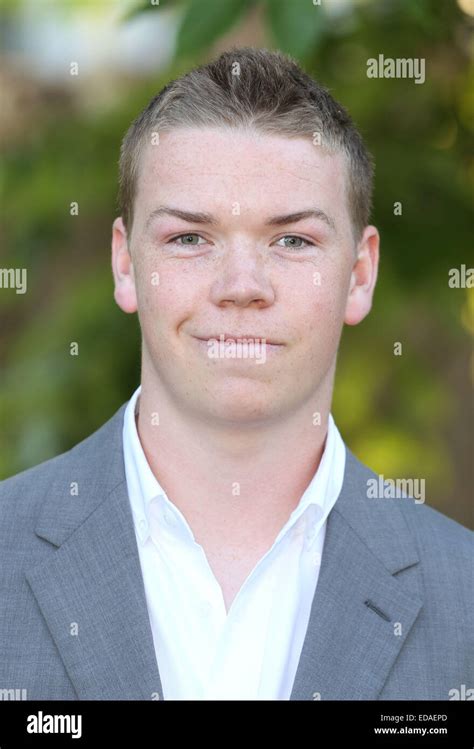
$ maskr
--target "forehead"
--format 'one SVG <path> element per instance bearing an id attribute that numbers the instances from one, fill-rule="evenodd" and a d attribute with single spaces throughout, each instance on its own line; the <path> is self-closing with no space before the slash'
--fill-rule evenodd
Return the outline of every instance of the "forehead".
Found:
<path id="1" fill-rule="evenodd" d="M 142 152 L 137 185 L 135 206 L 137 214 L 153 205 L 159 198 L 172 197 L 195 208 L 201 200 L 237 201 L 247 206 L 268 204 L 274 208 L 278 205 L 285 208 L 300 207 L 301 200 L 317 200 L 319 207 L 331 208 L 333 215 L 345 209 L 345 190 L 346 174 L 345 159 L 341 153 L 329 154 L 318 145 L 314 145 L 311 138 L 287 137 L 234 128 L 182 128 L 160 135 L 158 145 L 147 144 Z"/>

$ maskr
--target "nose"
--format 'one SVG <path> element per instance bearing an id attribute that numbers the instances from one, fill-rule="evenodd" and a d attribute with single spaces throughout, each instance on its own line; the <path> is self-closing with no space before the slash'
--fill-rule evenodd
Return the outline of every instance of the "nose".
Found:
<path id="1" fill-rule="evenodd" d="M 228 251 L 219 266 L 217 274 L 211 286 L 211 299 L 214 304 L 223 307 L 234 305 L 240 307 L 252 306 L 259 308 L 271 305 L 275 298 L 275 292 L 265 268 L 264 261 L 255 248 L 245 248 L 240 246 Z"/>

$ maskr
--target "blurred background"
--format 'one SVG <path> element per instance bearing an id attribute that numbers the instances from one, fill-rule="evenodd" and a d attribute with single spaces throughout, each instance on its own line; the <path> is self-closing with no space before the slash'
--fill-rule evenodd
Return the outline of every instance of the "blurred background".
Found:
<path id="1" fill-rule="evenodd" d="M 377 161 L 373 220 L 381 234 L 381 264 L 372 312 L 360 326 L 345 328 L 340 349 L 332 412 L 346 443 L 359 458 L 387 478 L 426 478 L 426 502 L 467 526 L 473 528 L 473 470 L 474 288 L 449 286 L 450 269 L 472 266 L 472 202 L 474 175 L 472 140 L 474 97 L 472 51 L 473 0 L 322 0 L 319 7 L 309 0 L 71 0 L 0 0 L 1 268 L 27 269 L 27 294 L 17 294 L 14 288 L 0 288 L 0 478 L 5 478 L 72 447 L 107 420 L 140 383 L 140 341 L 137 317 L 123 314 L 114 303 L 110 258 L 111 223 L 117 214 L 117 164 L 121 139 L 130 123 L 167 81 L 237 44 L 278 49 L 291 54 L 349 110 Z M 426 82 L 420 85 L 409 79 L 367 78 L 368 58 L 425 58 Z M 394 356 L 394 343 L 402 342 L 403 355 Z M 72 201 L 78 203 L 78 215 L 69 214 Z M 74 341 L 79 345 L 79 356 L 70 355 Z"/>

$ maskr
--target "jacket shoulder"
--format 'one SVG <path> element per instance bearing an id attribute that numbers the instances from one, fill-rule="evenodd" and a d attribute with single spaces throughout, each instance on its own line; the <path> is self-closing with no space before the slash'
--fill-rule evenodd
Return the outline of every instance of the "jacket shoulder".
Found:
<path id="1" fill-rule="evenodd" d="M 462 553 L 468 552 L 472 555 L 474 540 L 474 532 L 445 514 L 426 503 L 424 497 L 422 501 L 408 494 L 395 497 L 388 495 L 375 501 L 384 503 L 388 513 L 397 512 L 396 507 L 402 513 L 405 523 L 422 546 L 427 546 L 431 548 L 435 545 L 448 546 L 448 547 L 459 546 Z M 366 464 L 361 461 L 351 450 L 347 449 L 348 456 L 349 480 L 354 492 L 364 496 L 364 500 L 369 506 L 374 500 L 369 498 L 367 488 L 370 481 L 380 485 L 380 476 Z"/>
<path id="2" fill-rule="evenodd" d="M 379 482 L 379 475 L 349 451 L 349 464 L 354 495 L 360 498 L 359 511 L 364 507 L 366 518 L 374 512 L 373 503 L 376 503 L 379 519 L 382 526 L 398 533 L 407 533 L 413 540 L 422 568 L 425 585 L 433 589 L 441 587 L 448 598 L 459 594 L 467 606 L 472 610 L 474 599 L 474 532 L 435 508 L 411 495 L 370 498 L 367 490 L 368 480 Z M 399 517 L 403 518 L 403 524 L 399 523 Z M 392 542 L 398 543 L 395 537 Z M 400 544 L 404 541 L 399 539 Z"/>
<path id="3" fill-rule="evenodd" d="M 457 593 L 470 611 L 470 617 L 474 616 L 474 532 L 431 506 L 409 502 L 401 506 L 408 526 L 416 542 L 422 562 L 426 584 L 440 585 L 453 596 Z"/>

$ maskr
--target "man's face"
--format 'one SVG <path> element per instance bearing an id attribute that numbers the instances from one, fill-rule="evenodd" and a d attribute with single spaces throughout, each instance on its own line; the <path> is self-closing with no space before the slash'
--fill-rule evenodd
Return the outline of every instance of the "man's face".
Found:
<path id="1" fill-rule="evenodd" d="M 304 406 L 317 410 L 319 393 L 328 392 L 343 323 L 356 324 L 369 310 L 374 282 L 360 294 L 354 269 L 355 249 L 345 191 L 345 168 L 342 155 L 327 155 L 309 140 L 259 134 L 252 130 L 180 129 L 160 136 L 159 145 L 148 145 L 143 152 L 135 202 L 133 230 L 127 241 L 120 218 L 114 224 L 113 252 L 117 302 L 126 312 L 138 311 L 143 341 L 143 377 L 187 414 L 222 422 L 243 424 L 287 417 Z M 232 343 L 221 344 L 220 354 L 211 355 L 208 340 L 230 335 L 256 339 L 253 358 L 240 358 L 234 343 L 234 355 L 221 355 L 232 350 Z M 213 220 L 189 220 L 164 212 L 149 218 L 158 207 L 196 214 L 208 214 Z M 307 211 L 320 212 L 301 220 L 281 218 Z"/>

